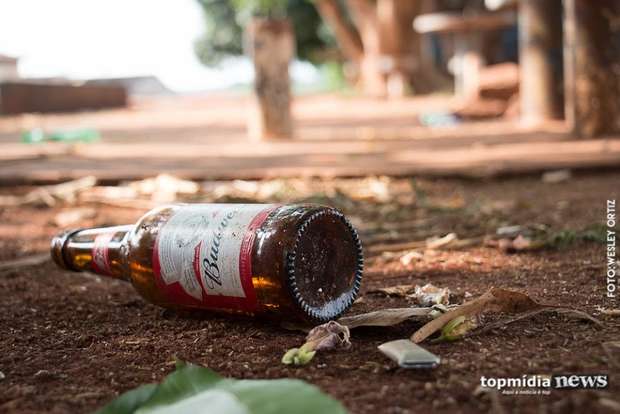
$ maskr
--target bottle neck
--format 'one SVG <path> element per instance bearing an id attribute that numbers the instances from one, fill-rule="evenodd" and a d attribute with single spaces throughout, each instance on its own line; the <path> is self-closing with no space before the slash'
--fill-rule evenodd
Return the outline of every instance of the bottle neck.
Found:
<path id="1" fill-rule="evenodd" d="M 68 232 L 56 237 L 52 242 L 52 256 L 57 264 L 66 269 L 76 271 L 87 271 L 114 278 L 126 279 L 123 271 L 125 259 L 124 244 L 125 236 L 133 229 L 132 225 L 87 229 Z"/>

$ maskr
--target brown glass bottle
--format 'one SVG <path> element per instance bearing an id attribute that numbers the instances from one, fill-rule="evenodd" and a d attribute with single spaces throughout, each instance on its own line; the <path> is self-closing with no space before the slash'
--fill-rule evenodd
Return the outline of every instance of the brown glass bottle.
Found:
<path id="1" fill-rule="evenodd" d="M 362 278 L 363 258 L 361 243 L 354 228 L 339 210 L 319 205 L 211 204 L 176 204 L 157 208 L 144 215 L 135 225 L 67 231 L 52 239 L 51 254 L 56 263 L 63 268 L 75 271 L 89 271 L 119 279 L 128 280 L 147 301 L 167 308 L 204 309 L 274 316 L 287 319 L 302 319 L 322 322 L 336 318 L 351 306 L 357 295 Z"/>

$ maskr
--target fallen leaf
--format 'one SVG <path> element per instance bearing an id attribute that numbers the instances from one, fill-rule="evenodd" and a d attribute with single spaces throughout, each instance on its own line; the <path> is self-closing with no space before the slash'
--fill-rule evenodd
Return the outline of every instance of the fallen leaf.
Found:
<path id="1" fill-rule="evenodd" d="M 54 218 L 54 223 L 59 227 L 64 228 L 79 222 L 86 219 L 90 219 L 96 216 L 96 210 L 92 208 L 85 207 L 83 208 L 76 208 L 64 210 L 57 214 Z"/>
<path id="2" fill-rule="evenodd" d="M 97 179 L 93 176 L 87 176 L 79 179 L 52 185 L 39 187 L 22 196 L 0 196 L 0 206 L 5 207 L 9 207 L 25 205 L 40 205 L 50 207 L 55 206 L 59 200 L 69 203 L 74 203 L 79 193 L 85 190 L 94 187 Z"/>
<path id="3" fill-rule="evenodd" d="M 524 314 L 513 318 L 492 324 L 472 332 L 472 334 L 484 332 L 520 320 L 531 317 L 543 312 L 553 312 L 580 319 L 587 320 L 601 326 L 601 322 L 584 312 L 570 308 L 541 304 L 533 300 L 527 295 L 523 293 L 499 288 L 491 288 L 486 293 L 479 297 L 439 316 L 422 327 L 412 335 L 411 340 L 417 343 L 421 342 L 450 322 L 462 316 L 467 318 L 476 317 L 487 311 L 512 314 Z"/>
<path id="4" fill-rule="evenodd" d="M 400 323 L 406 320 L 414 318 L 420 318 L 424 319 L 429 318 L 434 309 L 429 307 L 427 308 L 412 307 L 410 308 L 393 308 L 380 310 L 358 315 L 343 317 L 338 320 L 339 323 L 346 326 L 350 329 L 362 326 L 392 326 Z"/>
<path id="5" fill-rule="evenodd" d="M 370 293 L 382 293 L 388 296 L 404 297 L 411 293 L 415 291 L 416 286 L 412 285 L 394 285 L 396 286 L 385 287 L 373 289 L 368 291 Z"/>
<path id="6" fill-rule="evenodd" d="M 509 226 L 505 226 L 497 228 L 496 233 L 498 236 L 507 237 L 515 237 L 520 234 L 524 232 L 525 229 L 524 226 L 518 225 L 513 225 Z"/>
<path id="7" fill-rule="evenodd" d="M 445 248 L 458 239 L 457 235 L 454 233 L 450 233 L 442 237 L 433 238 L 426 240 L 426 245 L 427 249 L 438 249 Z"/>
<path id="8" fill-rule="evenodd" d="M 409 266 L 413 261 L 417 261 L 423 259 L 423 254 L 419 252 L 415 251 L 412 251 L 407 253 L 400 257 L 399 262 L 404 266 Z"/>
<path id="9" fill-rule="evenodd" d="M 475 317 L 468 317 L 461 315 L 446 324 L 442 329 L 441 336 L 436 340 L 441 341 L 455 341 L 463 337 L 469 331 L 476 328 L 478 324 Z"/>
<path id="10" fill-rule="evenodd" d="M 572 176 L 571 170 L 565 169 L 559 170 L 551 171 L 543 173 L 541 179 L 543 183 L 547 183 L 552 184 L 568 181 Z"/>
<path id="11" fill-rule="evenodd" d="M 532 240 L 523 236 L 520 233 L 512 242 L 512 247 L 517 251 L 521 251 L 529 249 L 532 247 Z"/>
<path id="12" fill-rule="evenodd" d="M 335 321 L 331 321 L 313 328 L 306 337 L 306 345 L 310 344 L 309 347 L 313 350 L 328 350 L 338 348 L 338 347 L 347 348 L 351 346 L 350 341 L 350 334 L 349 329 L 346 325 L 342 325 Z"/>
<path id="13" fill-rule="evenodd" d="M 425 307 L 429 307 L 436 304 L 442 304 L 447 305 L 449 302 L 449 298 L 450 292 L 448 288 L 439 288 L 429 283 L 421 287 L 417 285 L 415 286 L 415 290 L 413 294 L 407 296 L 413 299 L 420 305 Z"/>
<path id="14" fill-rule="evenodd" d="M 543 306 L 534 301 L 526 295 L 522 293 L 499 288 L 491 288 L 485 294 L 450 311 L 427 323 L 412 335 L 411 340 L 416 343 L 420 343 L 452 320 L 460 316 L 471 316 L 480 314 L 486 311 L 493 311 L 509 313 L 517 313 L 535 309 Z"/>
<path id="15" fill-rule="evenodd" d="M 519 233 L 514 239 L 508 239 L 504 238 L 496 242 L 499 249 L 507 253 L 512 253 L 528 251 L 532 251 L 539 250 L 547 246 L 547 243 L 543 240 L 534 240 Z M 494 242 L 489 242 L 488 245 L 492 246 Z"/>
<path id="16" fill-rule="evenodd" d="M 620 309 L 611 309 L 601 308 L 599 309 L 600 313 L 610 316 L 620 316 Z"/>
<path id="17" fill-rule="evenodd" d="M 161 174 L 155 177 L 129 183 L 128 186 L 137 192 L 142 195 L 149 195 L 152 201 L 163 203 L 168 202 L 172 202 L 176 200 L 178 194 L 197 194 L 201 187 L 196 183 L 192 181 L 180 179 L 174 176 L 167 174 Z"/>
<path id="18" fill-rule="evenodd" d="M 288 365 L 305 365 L 311 361 L 315 355 L 317 351 L 333 350 L 339 348 L 347 349 L 351 346 L 350 339 L 350 332 L 348 327 L 340 324 L 335 321 L 331 321 L 311 329 L 306 338 L 306 342 L 301 347 L 289 349 L 282 358 L 282 363 Z"/>
<path id="19" fill-rule="evenodd" d="M 341 404 L 315 387 L 303 381 L 294 379 L 256 380 L 225 378 L 206 368 L 193 364 L 178 362 L 175 371 L 167 376 L 160 384 L 148 384 L 123 394 L 97 412 L 97 414 L 125 414 L 140 413 L 144 414 L 165 413 L 205 413 L 232 414 L 303 413 L 342 414 L 347 412 Z"/>
<path id="20" fill-rule="evenodd" d="M 294 348 L 290 349 L 286 352 L 282 358 L 281 362 L 286 365 L 305 365 L 311 361 L 316 353 L 316 351 L 311 351 L 306 348 L 302 347 L 300 348 Z"/>

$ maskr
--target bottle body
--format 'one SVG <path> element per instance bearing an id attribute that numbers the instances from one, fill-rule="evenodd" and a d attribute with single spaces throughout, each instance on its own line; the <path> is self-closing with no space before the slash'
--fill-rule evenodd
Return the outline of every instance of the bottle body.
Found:
<path id="1" fill-rule="evenodd" d="M 314 205 L 207 204 L 178 204 L 158 208 L 147 213 L 135 225 L 79 231 L 56 238 L 52 243 L 52 254 L 58 264 L 72 270 L 87 270 L 130 281 L 138 292 L 149 302 L 169 308 L 201 309 L 271 315 L 288 318 L 324 321 L 337 317 L 351 305 L 357 294 L 361 282 L 363 261 L 361 245 L 355 231 L 343 215 L 332 208 Z"/>

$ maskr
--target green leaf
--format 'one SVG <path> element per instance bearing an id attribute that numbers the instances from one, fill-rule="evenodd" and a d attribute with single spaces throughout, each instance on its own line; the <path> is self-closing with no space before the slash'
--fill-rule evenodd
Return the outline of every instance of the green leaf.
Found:
<path id="1" fill-rule="evenodd" d="M 157 384 L 146 384 L 123 394 L 103 408 L 97 411 L 96 414 L 131 414 L 151 397 L 157 387 Z"/>
<path id="2" fill-rule="evenodd" d="M 449 322 L 442 328 L 441 335 L 436 341 L 454 341 L 458 340 L 469 331 L 477 327 L 476 321 L 463 315 L 461 315 L 453 319 Z"/>
<path id="3" fill-rule="evenodd" d="M 294 358 L 298 355 L 299 349 L 300 348 L 290 348 L 283 356 L 281 362 L 286 365 L 290 365 L 294 363 Z"/>
<path id="4" fill-rule="evenodd" d="M 134 391 L 124 395 L 104 408 L 99 414 L 119 413 L 124 414 L 161 414 L 165 413 L 186 414 L 214 413 L 221 414 L 267 414 L 290 413 L 309 414 L 313 413 L 330 414 L 345 414 L 345 410 L 339 402 L 323 393 L 316 387 L 300 380 L 290 379 L 268 380 L 240 380 L 224 378 L 209 369 L 191 364 L 179 364 L 176 371 L 169 375 L 161 384 L 157 385 L 146 399 L 127 399 L 126 396 Z"/>

